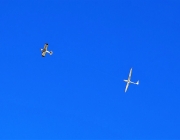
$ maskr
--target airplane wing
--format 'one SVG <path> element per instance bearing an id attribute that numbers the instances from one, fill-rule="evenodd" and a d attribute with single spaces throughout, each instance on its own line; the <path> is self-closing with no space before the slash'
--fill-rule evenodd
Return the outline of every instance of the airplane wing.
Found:
<path id="1" fill-rule="evenodd" d="M 46 51 L 48 47 L 48 43 L 45 43 L 44 48 Z"/>
<path id="2" fill-rule="evenodd" d="M 127 82 L 125 90 L 125 93 L 127 91 L 129 84 L 128 82 Z"/>
<path id="3" fill-rule="evenodd" d="M 45 57 L 46 53 L 47 52 L 42 52 L 42 57 Z"/>
<path id="4" fill-rule="evenodd" d="M 132 73 L 132 69 L 131 67 L 128 79 L 130 80 L 131 78 Z"/>

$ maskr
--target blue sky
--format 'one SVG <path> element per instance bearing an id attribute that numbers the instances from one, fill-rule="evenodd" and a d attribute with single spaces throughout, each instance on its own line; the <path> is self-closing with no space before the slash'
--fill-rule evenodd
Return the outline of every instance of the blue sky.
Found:
<path id="1" fill-rule="evenodd" d="M 23 0 L 0 0 L 0 44 L 1 48 L 0 55 L 1 70 L 0 81 L 0 139 L 172 139 L 180 139 L 180 103 L 179 74 L 180 66 L 179 62 L 180 42 L 179 38 L 180 34 L 180 1 L 176 0 L 137 0 L 116 0 L 112 1 L 108 0 L 38 0 L 25 1 Z M 128 78 L 129 71 L 131 67 L 133 68 L 132 81 L 140 80 L 140 86 L 130 85 L 126 94 L 124 92 L 126 83 L 122 81 Z M 40 50 L 47 41 L 50 50 L 54 51 L 53 55 L 42 58 Z"/>

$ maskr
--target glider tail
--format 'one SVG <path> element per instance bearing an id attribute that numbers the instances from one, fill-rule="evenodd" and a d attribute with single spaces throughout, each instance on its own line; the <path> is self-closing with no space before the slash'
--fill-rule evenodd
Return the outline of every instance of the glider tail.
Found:
<path id="1" fill-rule="evenodd" d="M 136 84 L 139 85 L 139 79 Z"/>
<path id="2" fill-rule="evenodd" d="M 54 54 L 53 53 L 53 51 L 50 51 L 50 55 Z"/>

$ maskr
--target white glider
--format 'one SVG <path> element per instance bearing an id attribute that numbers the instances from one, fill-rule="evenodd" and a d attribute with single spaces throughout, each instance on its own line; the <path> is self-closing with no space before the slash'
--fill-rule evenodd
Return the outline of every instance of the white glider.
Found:
<path id="1" fill-rule="evenodd" d="M 44 47 L 45 48 L 41 49 L 42 55 L 42 57 L 45 57 L 46 53 L 49 53 L 51 55 L 54 53 L 52 51 L 48 51 L 47 49 L 48 47 L 48 43 L 45 43 Z"/>
<path id="2" fill-rule="evenodd" d="M 136 83 L 131 81 L 132 69 L 131 67 L 129 75 L 128 80 L 123 80 L 128 83 L 126 85 L 125 92 L 126 92 L 130 83 L 135 84 L 139 85 L 137 84 L 139 84 L 139 79 Z"/>

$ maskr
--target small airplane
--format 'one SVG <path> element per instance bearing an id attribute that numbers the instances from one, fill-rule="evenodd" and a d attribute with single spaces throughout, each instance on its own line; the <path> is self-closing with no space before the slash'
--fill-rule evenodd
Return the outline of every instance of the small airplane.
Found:
<path id="1" fill-rule="evenodd" d="M 46 53 L 49 53 L 51 55 L 54 53 L 52 51 L 48 51 L 47 49 L 48 47 L 48 43 L 45 43 L 44 47 L 45 48 L 41 49 L 42 55 L 42 57 L 45 57 Z"/>
<path id="2" fill-rule="evenodd" d="M 135 84 L 139 85 L 137 84 L 139 84 L 139 79 L 136 83 L 131 81 L 130 81 L 132 73 L 132 69 L 131 67 L 129 75 L 128 80 L 123 80 L 128 83 L 126 85 L 125 92 L 126 92 L 130 83 Z"/>

